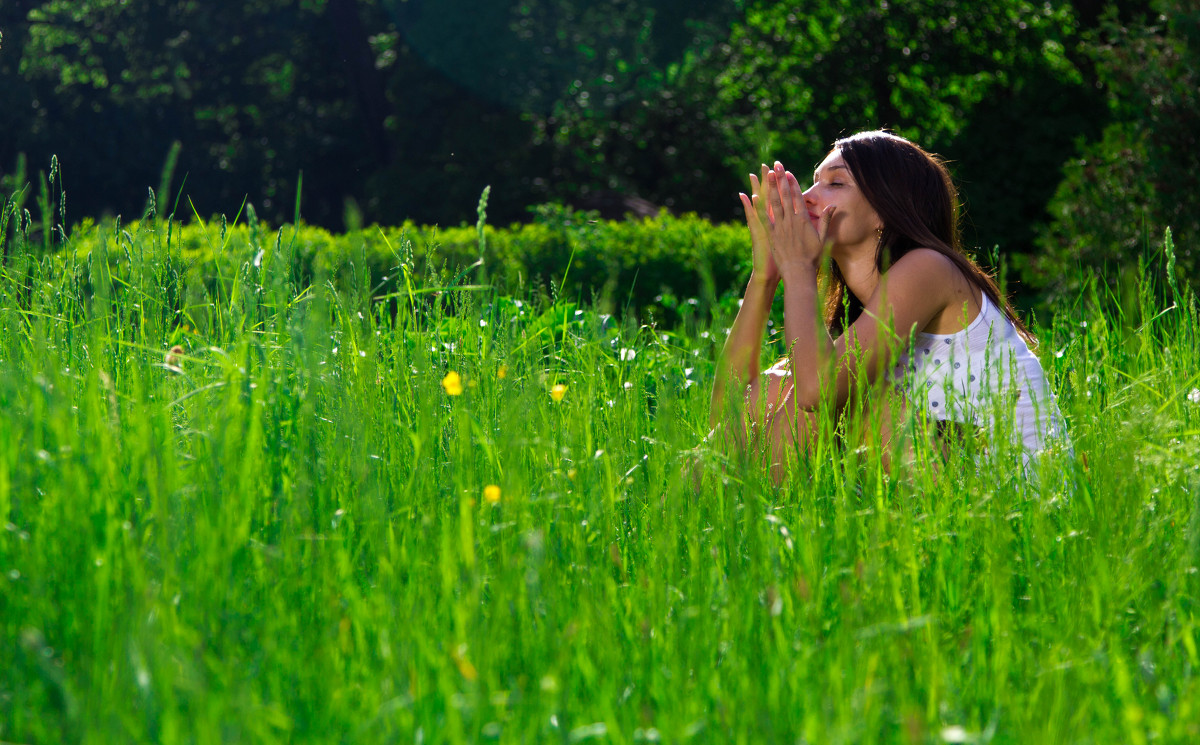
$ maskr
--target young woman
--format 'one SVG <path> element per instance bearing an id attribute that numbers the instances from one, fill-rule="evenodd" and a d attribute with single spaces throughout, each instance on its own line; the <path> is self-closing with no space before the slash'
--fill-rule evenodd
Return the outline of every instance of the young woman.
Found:
<path id="1" fill-rule="evenodd" d="M 762 454 L 779 480 L 788 454 L 804 450 L 815 436 L 816 410 L 824 400 L 840 413 L 851 403 L 857 412 L 875 411 L 884 421 L 884 440 L 893 436 L 888 423 L 915 414 L 938 425 L 931 430 L 982 433 L 987 441 L 1010 434 L 1028 458 L 1062 435 L 1062 420 L 1040 364 L 1027 345 L 1031 337 L 989 276 L 961 251 L 956 190 L 943 163 L 910 141 L 879 130 L 840 139 L 814 173 L 812 186 L 806 191 L 780 163 L 750 177 L 752 194 L 740 194 L 752 243 L 753 268 L 745 296 L 722 353 L 713 393 L 712 424 L 724 427 L 724 442 Z M 783 287 L 787 357 L 760 374 L 759 355 L 770 308 L 780 283 Z M 851 322 L 836 339 L 830 335 L 848 308 Z M 818 281 L 825 258 L 831 259 L 828 282 Z"/>

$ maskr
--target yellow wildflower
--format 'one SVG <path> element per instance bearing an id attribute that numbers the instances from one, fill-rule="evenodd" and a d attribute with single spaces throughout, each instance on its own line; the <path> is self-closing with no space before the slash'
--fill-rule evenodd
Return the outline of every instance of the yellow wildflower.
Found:
<path id="1" fill-rule="evenodd" d="M 498 503 L 501 499 L 501 490 L 498 485 L 490 484 L 483 489 L 483 496 L 486 502 L 493 504 Z"/>
<path id="2" fill-rule="evenodd" d="M 449 371 L 442 381 L 442 385 L 448 395 L 453 396 L 461 395 L 463 391 L 462 381 L 460 375 L 454 371 Z"/>
<path id="3" fill-rule="evenodd" d="M 563 400 L 566 394 L 567 386 L 563 384 L 555 384 L 550 391 L 550 396 L 555 402 Z"/>
<path id="4" fill-rule="evenodd" d="M 505 365 L 501 365 L 497 370 L 496 377 L 499 379 L 505 379 L 507 375 L 507 368 Z"/>

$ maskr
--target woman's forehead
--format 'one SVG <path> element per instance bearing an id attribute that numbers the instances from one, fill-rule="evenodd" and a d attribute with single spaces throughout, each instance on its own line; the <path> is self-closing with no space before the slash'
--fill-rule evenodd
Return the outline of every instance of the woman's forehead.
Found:
<path id="1" fill-rule="evenodd" d="M 823 173 L 835 170 L 844 170 L 848 175 L 849 171 L 846 165 L 840 150 L 834 150 L 828 154 L 824 160 L 818 165 L 814 172 L 814 178 L 818 177 Z"/>

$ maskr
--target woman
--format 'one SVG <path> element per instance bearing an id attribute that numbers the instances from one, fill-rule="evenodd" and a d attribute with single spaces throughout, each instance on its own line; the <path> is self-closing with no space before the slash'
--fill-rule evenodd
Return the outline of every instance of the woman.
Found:
<path id="1" fill-rule="evenodd" d="M 875 411 L 883 422 L 885 441 L 890 439 L 896 414 L 923 414 L 939 431 L 980 432 L 990 439 L 1009 429 L 1027 459 L 1062 434 L 1062 420 L 1040 364 L 1026 343 L 1032 339 L 993 281 L 960 248 L 957 193 L 942 161 L 909 141 L 877 130 L 840 139 L 814 173 L 813 184 L 806 192 L 781 164 L 750 177 L 752 194 L 740 194 L 751 236 L 754 269 L 719 362 L 713 396 L 712 424 L 726 423 L 726 442 L 763 452 L 777 479 L 781 478 L 788 452 L 804 451 L 815 436 L 816 411 L 823 400 L 840 413 L 852 402 L 856 410 Z M 779 283 L 784 285 L 785 339 L 788 356 L 760 375 L 758 365 L 763 333 Z M 846 308 L 859 310 L 836 340 L 829 334 Z M 822 294 L 819 278 L 825 258 L 831 259 L 828 290 Z M 736 410 L 733 428 L 727 413 Z"/>

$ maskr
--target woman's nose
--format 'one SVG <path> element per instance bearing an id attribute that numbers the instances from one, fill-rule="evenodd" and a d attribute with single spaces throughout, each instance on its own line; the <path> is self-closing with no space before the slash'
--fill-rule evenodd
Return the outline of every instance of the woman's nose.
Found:
<path id="1" fill-rule="evenodd" d="M 805 203 L 808 206 L 814 205 L 816 201 L 814 193 L 816 186 L 815 184 L 807 190 L 803 191 L 802 195 Z"/>

